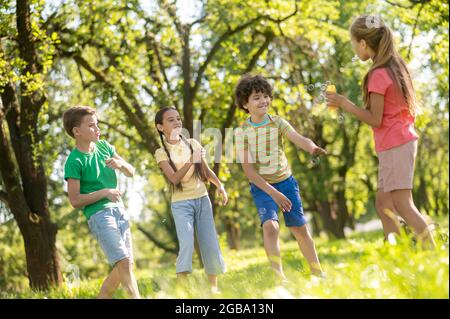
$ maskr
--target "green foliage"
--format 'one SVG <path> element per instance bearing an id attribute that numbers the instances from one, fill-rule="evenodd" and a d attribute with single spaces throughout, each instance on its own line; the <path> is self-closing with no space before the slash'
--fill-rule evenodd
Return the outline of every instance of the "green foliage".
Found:
<path id="1" fill-rule="evenodd" d="M 438 245 L 437 249 L 432 251 L 422 249 L 412 241 L 410 236 L 404 233 L 396 238 L 396 242 L 383 242 L 380 232 L 351 235 L 348 240 L 327 241 L 322 238 L 316 239 L 316 244 L 322 265 L 327 274 L 325 279 L 311 276 L 306 263 L 300 253 L 296 241 L 282 242 L 282 256 L 283 264 L 289 283 L 280 285 L 271 271 L 262 247 L 246 249 L 239 251 L 224 249 L 224 256 L 227 266 L 227 272 L 219 277 L 220 295 L 210 295 L 205 273 L 194 262 L 194 271 L 189 280 L 189 289 L 180 289 L 175 286 L 175 269 L 173 263 L 154 265 L 150 267 L 138 267 L 137 278 L 140 291 L 144 298 L 315 298 L 363 299 L 449 298 L 448 278 L 449 272 L 448 219 L 444 219 L 435 233 Z M 6 291 L 0 294 L 3 298 L 95 298 L 101 284 L 101 279 L 81 280 L 79 287 L 70 289 L 68 286 L 45 293 L 32 293 L 25 291 L 10 292 Z M 114 298 L 127 298 L 123 291 L 118 291 Z"/>
<path id="2" fill-rule="evenodd" d="M 348 227 L 375 218 L 374 199 L 377 181 L 377 165 L 371 129 L 347 115 L 342 118 L 330 115 L 321 99 L 322 87 L 328 80 L 336 85 L 338 91 L 361 106 L 361 80 L 370 65 L 355 61 L 347 30 L 355 16 L 365 13 L 380 14 L 394 31 L 401 56 L 415 65 L 414 78 L 417 96 L 423 111 L 416 122 L 420 138 L 414 184 L 414 197 L 419 210 L 431 216 L 449 216 L 448 150 L 448 3 L 434 0 L 419 4 L 415 1 L 402 1 L 406 8 L 378 1 L 272 1 L 208 0 L 194 18 L 205 17 L 192 26 L 189 37 L 189 79 L 183 67 L 184 39 L 168 7 L 156 3 L 143 7 L 143 2 L 135 0 L 70 0 L 65 2 L 34 1 L 32 5 L 32 29 L 43 70 L 35 74 L 23 74 L 26 65 L 17 53 L 14 1 L 3 1 L 0 10 L 0 93 L 7 82 L 23 82 L 23 93 L 45 92 L 47 99 L 39 114 L 38 128 L 41 139 L 35 149 L 35 155 L 42 155 L 48 182 L 48 196 L 52 219 L 61 226 L 57 236 L 63 271 L 71 264 L 78 264 L 84 277 L 83 286 L 77 297 L 94 297 L 92 279 L 107 271 L 105 266 L 98 266 L 93 257 L 102 255 L 99 249 L 90 245 L 91 240 L 81 212 L 70 209 L 63 179 L 63 164 L 73 145 L 73 140 L 63 131 L 61 117 L 63 111 L 73 105 L 91 105 L 97 108 L 103 137 L 115 145 L 117 152 L 134 166 L 146 184 L 138 190 L 124 188 L 129 192 L 139 192 L 144 204 L 137 223 L 170 248 L 176 247 L 176 238 L 170 211 L 169 188 L 154 160 L 147 142 L 159 140 L 152 123 L 156 110 L 164 106 L 176 106 L 182 114 L 187 107 L 185 87 L 194 87 L 197 75 L 208 58 L 209 63 L 200 77 L 192 109 L 193 119 L 202 121 L 203 128 L 222 128 L 233 104 L 233 89 L 243 72 L 261 73 L 269 78 L 275 89 L 271 112 L 282 115 L 301 133 L 327 149 L 330 155 L 316 162 L 306 153 L 286 143 L 285 149 L 295 177 L 299 180 L 304 206 L 317 234 L 324 231 L 327 220 L 346 211 L 341 227 Z M 226 187 L 230 198 L 228 206 L 216 208 L 215 215 L 217 229 L 223 241 L 232 246 L 231 231 L 240 233 L 240 247 L 248 250 L 241 252 L 228 251 L 226 255 L 238 264 L 244 263 L 245 251 L 258 256 L 254 270 L 267 275 L 262 250 L 252 250 L 260 239 L 259 222 L 242 168 L 237 163 L 220 163 L 220 177 Z M 26 285 L 23 245 L 14 222 L 0 226 L 0 236 L 7 244 L 0 244 L 0 285 L 11 291 L 22 291 Z M 168 281 L 152 279 L 160 270 L 168 279 L 173 279 L 173 269 L 158 268 L 159 262 L 174 262 L 175 254 L 160 248 L 136 229 L 134 233 L 139 243 L 137 265 L 156 270 L 142 273 L 141 284 L 149 296 L 163 296 L 164 286 L 173 289 Z M 350 244 L 377 251 L 379 255 L 363 254 L 364 262 L 359 268 L 350 258 L 359 257 L 351 248 L 335 248 L 349 250 L 342 269 L 361 272 L 381 259 L 380 269 L 393 267 L 393 255 L 399 254 L 396 247 L 385 248 L 379 241 L 367 242 L 358 239 Z M 300 286 L 311 285 L 307 295 L 325 297 L 346 296 L 337 283 L 348 279 L 338 272 L 335 281 L 324 283 L 337 292 L 318 292 L 324 286 L 305 279 L 298 282 Z M 263 285 L 263 277 L 245 266 L 246 271 L 230 273 L 230 281 L 238 286 L 225 288 L 226 297 L 240 291 L 249 297 L 253 291 L 236 283 L 247 277 Z M 396 297 L 418 296 L 421 292 L 395 284 L 391 291 Z M 286 253 L 288 269 L 295 269 L 295 249 L 292 244 Z M 237 127 L 247 116 L 237 109 L 229 127 Z M 353 282 L 358 296 L 376 296 L 374 291 L 357 289 L 359 283 Z M 448 289 L 422 282 L 424 289 L 448 293 Z M 429 277 L 428 269 L 441 272 L 443 263 L 438 262 L 436 268 L 426 268 L 424 279 Z M 298 6 L 296 14 L 282 22 L 276 22 L 295 12 L 295 2 Z M 138 113 L 140 127 L 129 119 Z M 420 262 L 418 258 L 407 272 L 407 277 Z M 332 260 L 325 257 L 326 268 L 333 269 Z M 0 217 L 12 218 L 3 208 Z M 211 50 L 218 41 L 222 41 L 213 55 Z M 293 287 L 286 287 L 289 293 L 298 296 Z M 336 247 L 345 247 L 345 242 L 335 241 Z M 208 136 L 202 136 L 202 144 L 208 144 Z M 425 253 L 417 253 L 417 258 L 428 257 Z M 344 194 L 344 200 L 339 202 L 338 193 Z M 201 273 L 192 276 L 200 281 Z M 231 32 L 249 23 L 247 27 Z M 132 115 L 125 111 L 128 105 Z"/>

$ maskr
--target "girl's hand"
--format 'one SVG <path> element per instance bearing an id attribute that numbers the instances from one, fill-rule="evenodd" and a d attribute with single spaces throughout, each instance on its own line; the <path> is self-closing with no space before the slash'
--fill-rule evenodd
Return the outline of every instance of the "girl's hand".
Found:
<path id="1" fill-rule="evenodd" d="M 228 200 L 228 196 L 223 185 L 221 185 L 217 190 L 218 193 L 221 198 L 220 205 L 222 205 L 222 206 L 226 205 Z"/>
<path id="2" fill-rule="evenodd" d="M 326 155 L 327 153 L 328 152 L 324 149 L 316 145 L 314 146 L 313 147 L 310 152 L 311 155 Z"/>
<path id="3" fill-rule="evenodd" d="M 206 152 L 204 149 L 199 149 L 201 148 L 194 150 L 191 156 L 191 163 L 201 163 L 202 161 L 202 159 Z"/>
<path id="4" fill-rule="evenodd" d="M 345 99 L 345 97 L 334 92 L 326 92 L 326 96 L 327 106 L 336 108 L 337 107 L 342 107 L 344 103 Z"/>
<path id="5" fill-rule="evenodd" d="M 121 169 L 123 165 L 123 164 L 122 160 L 115 158 L 109 158 L 105 160 L 105 162 L 106 166 L 113 169 Z"/>

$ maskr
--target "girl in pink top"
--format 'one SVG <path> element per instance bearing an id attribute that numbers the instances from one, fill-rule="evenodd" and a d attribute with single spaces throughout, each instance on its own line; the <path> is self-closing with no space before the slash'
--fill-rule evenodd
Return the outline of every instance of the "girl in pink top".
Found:
<path id="1" fill-rule="evenodd" d="M 371 59 L 373 64 L 363 80 L 363 97 L 365 108 L 359 108 L 344 96 L 327 91 L 327 103 L 329 107 L 339 107 L 344 111 L 352 114 L 358 119 L 372 126 L 374 134 L 375 146 L 379 161 L 378 191 L 376 197 L 376 209 L 383 225 L 385 237 L 390 233 L 399 233 L 398 221 L 393 212 L 398 213 L 413 230 L 422 243 L 433 248 L 435 244 L 425 219 L 416 207 L 413 201 L 412 194 L 414 163 L 417 151 L 417 144 L 418 136 L 414 128 L 416 109 L 414 90 L 410 74 L 405 63 L 396 50 L 394 44 L 392 32 L 379 17 L 371 16 L 360 16 L 353 23 L 350 29 L 352 45 L 358 57 L 363 61 Z"/>

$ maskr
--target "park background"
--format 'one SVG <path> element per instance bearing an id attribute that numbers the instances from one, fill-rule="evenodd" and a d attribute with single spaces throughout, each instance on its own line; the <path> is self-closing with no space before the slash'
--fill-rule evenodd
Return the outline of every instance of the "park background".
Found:
<path id="1" fill-rule="evenodd" d="M 317 160 L 285 141 L 286 153 L 295 177 L 299 181 L 305 212 L 327 275 L 325 280 L 309 276 L 307 265 L 281 218 L 282 259 L 291 283 L 278 287 L 265 257 L 259 221 L 248 188 L 248 182 L 238 163 L 209 163 L 229 191 L 229 204 L 223 207 L 216 205 L 214 187 L 210 189 L 216 225 L 228 270 L 219 280 L 223 298 L 448 298 L 448 215 L 449 211 L 448 124 L 448 20 L 448 2 L 433 0 L 350 1 L 232 0 L 127 0 L 46 0 L 0 0 L 0 298 L 94 298 L 108 272 L 107 263 L 89 231 L 81 210 L 70 207 L 63 178 L 63 164 L 75 144 L 62 128 L 61 116 L 64 110 L 73 105 L 90 105 L 98 110 L 102 136 L 116 147 L 118 153 L 138 170 L 133 180 L 119 175 L 119 182 L 132 222 L 136 272 L 141 293 L 148 298 L 210 298 L 199 258 L 195 256 L 191 291 L 176 291 L 174 286 L 177 240 L 170 209 L 170 190 L 152 157 L 160 142 L 153 126 L 154 114 L 160 107 L 171 106 L 178 109 L 189 132 L 193 133 L 195 121 L 200 121 L 203 128 L 217 128 L 225 136 L 225 129 L 237 127 L 247 115 L 235 107 L 232 90 L 240 77 L 247 72 L 261 73 L 275 86 L 271 113 L 283 116 L 301 133 L 328 150 L 329 155 Z M 356 60 L 350 42 L 348 29 L 353 19 L 360 14 L 378 14 L 394 32 L 398 50 L 412 70 L 417 97 L 422 110 L 415 123 L 420 137 L 413 191 L 417 207 L 430 218 L 438 247 L 434 252 L 420 249 L 405 226 L 402 235 L 385 243 L 374 206 L 374 197 L 377 185 L 377 161 L 370 127 L 347 115 L 332 115 L 325 109 L 323 91 L 326 83 L 335 84 L 338 91 L 361 105 L 361 81 L 370 64 Z M 211 137 L 202 136 L 202 144 L 211 143 Z M 120 290 L 115 297 L 126 297 Z"/>

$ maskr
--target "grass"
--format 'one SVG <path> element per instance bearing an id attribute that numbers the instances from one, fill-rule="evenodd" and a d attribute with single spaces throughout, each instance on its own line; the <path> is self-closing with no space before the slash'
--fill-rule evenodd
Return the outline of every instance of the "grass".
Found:
<path id="1" fill-rule="evenodd" d="M 136 274 L 141 294 L 146 298 L 314 298 L 354 298 L 358 299 L 421 298 L 449 298 L 449 266 L 448 219 L 434 232 L 438 246 L 436 250 L 422 250 L 407 233 L 397 237 L 395 244 L 384 242 L 380 231 L 361 234 L 355 234 L 344 240 L 329 241 L 324 238 L 315 238 L 316 245 L 322 265 L 327 275 L 324 279 L 311 276 L 306 263 L 294 241 L 281 242 L 283 266 L 290 283 L 280 285 L 271 271 L 261 243 L 259 247 L 238 251 L 223 249 L 224 256 L 227 266 L 227 272 L 219 277 L 220 294 L 211 296 L 204 271 L 197 266 L 190 277 L 190 290 L 177 290 L 175 286 L 175 265 L 158 265 L 149 269 L 137 269 Z M 101 285 L 102 279 L 81 280 L 79 287 L 70 289 L 67 285 L 44 293 L 27 291 L 16 293 L 0 292 L 1 298 L 95 298 Z M 119 289 L 114 298 L 126 298 L 124 292 Z"/>

